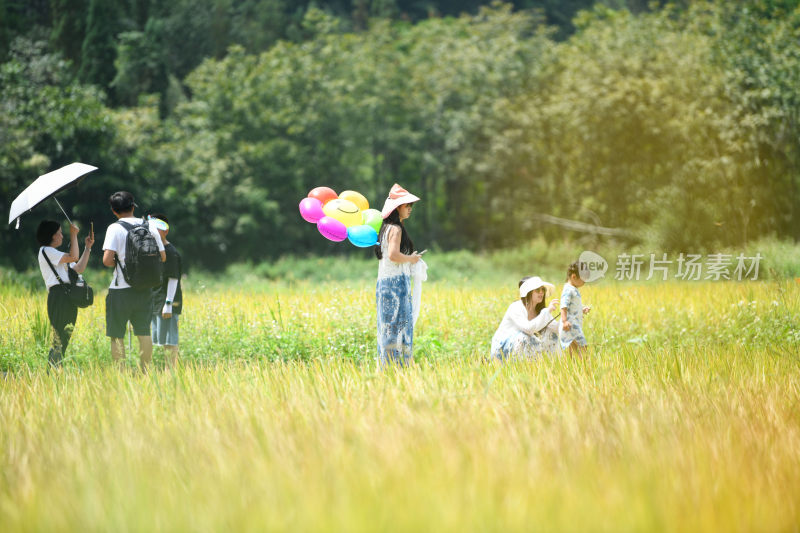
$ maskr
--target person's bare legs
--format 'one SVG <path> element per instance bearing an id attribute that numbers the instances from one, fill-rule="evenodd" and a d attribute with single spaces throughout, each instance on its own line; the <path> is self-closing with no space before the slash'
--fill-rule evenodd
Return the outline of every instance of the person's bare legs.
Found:
<path id="1" fill-rule="evenodd" d="M 153 344 L 150 335 L 145 336 L 137 336 L 139 343 L 140 367 L 143 373 L 146 373 L 152 360 Z"/>
<path id="2" fill-rule="evenodd" d="M 120 369 L 123 369 L 125 365 L 125 352 L 124 343 L 122 338 L 110 338 L 111 345 L 111 349 L 112 359 Z"/>
<path id="3" fill-rule="evenodd" d="M 179 352 L 177 345 L 165 345 L 165 357 L 168 369 L 174 369 L 177 363 Z"/>
<path id="4" fill-rule="evenodd" d="M 585 354 L 585 347 L 578 344 L 577 340 L 574 340 L 569 347 L 569 354 L 574 357 L 583 358 Z"/>

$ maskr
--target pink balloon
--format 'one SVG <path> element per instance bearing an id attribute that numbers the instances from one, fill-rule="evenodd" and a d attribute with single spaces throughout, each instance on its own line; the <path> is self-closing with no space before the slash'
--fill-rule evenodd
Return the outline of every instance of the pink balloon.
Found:
<path id="1" fill-rule="evenodd" d="M 325 215 L 322 209 L 322 202 L 316 198 L 307 197 L 300 201 L 299 207 L 300 213 L 304 220 L 312 223 L 316 223 Z"/>
<path id="2" fill-rule="evenodd" d="M 347 228 L 343 223 L 329 216 L 323 216 L 317 223 L 318 230 L 323 236 L 332 241 L 337 242 L 344 241 L 347 237 Z"/>

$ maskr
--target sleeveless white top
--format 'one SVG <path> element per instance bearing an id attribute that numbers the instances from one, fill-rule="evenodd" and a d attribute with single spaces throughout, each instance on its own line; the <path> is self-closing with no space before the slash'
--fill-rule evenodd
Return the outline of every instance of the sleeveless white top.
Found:
<path id="1" fill-rule="evenodd" d="M 382 257 L 379 261 L 378 276 L 378 280 L 402 275 L 411 276 L 411 263 L 398 263 L 391 261 L 388 257 L 388 237 L 384 234 L 383 242 L 380 243 L 382 255 Z"/>

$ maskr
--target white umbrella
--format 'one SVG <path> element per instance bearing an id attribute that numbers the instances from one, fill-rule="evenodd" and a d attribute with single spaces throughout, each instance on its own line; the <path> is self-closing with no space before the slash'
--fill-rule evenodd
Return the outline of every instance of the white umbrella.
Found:
<path id="1" fill-rule="evenodd" d="M 12 202 L 9 214 L 9 225 L 15 218 L 19 228 L 19 217 L 46 199 L 71 186 L 77 185 L 84 175 L 98 168 L 93 166 L 77 162 L 40 176 L 32 183 Z M 59 202 L 54 199 L 71 225 L 70 219 Z"/>

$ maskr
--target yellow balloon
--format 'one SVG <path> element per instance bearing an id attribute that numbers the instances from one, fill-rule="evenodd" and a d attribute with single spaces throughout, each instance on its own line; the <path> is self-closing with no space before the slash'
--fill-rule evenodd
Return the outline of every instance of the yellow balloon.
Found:
<path id="1" fill-rule="evenodd" d="M 340 198 L 329 201 L 323 207 L 323 212 L 328 216 L 341 222 L 347 227 L 349 227 L 362 224 L 362 216 L 360 211 L 356 205 L 351 201 Z"/>
<path id="2" fill-rule="evenodd" d="M 351 202 L 357 206 L 359 210 L 364 210 L 369 209 L 369 204 L 367 199 L 361 194 L 355 191 L 348 190 L 342 192 L 339 196 L 340 199 L 347 200 Z"/>

